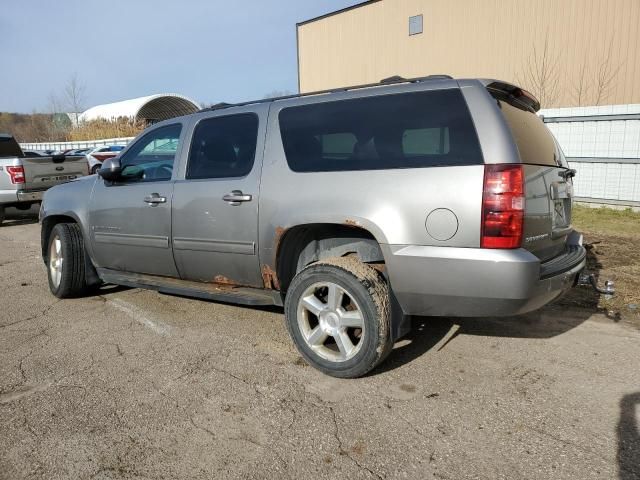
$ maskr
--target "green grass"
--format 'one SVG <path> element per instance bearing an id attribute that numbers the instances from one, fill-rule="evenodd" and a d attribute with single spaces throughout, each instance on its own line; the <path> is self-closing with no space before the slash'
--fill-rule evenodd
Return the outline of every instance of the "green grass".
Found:
<path id="1" fill-rule="evenodd" d="M 635 212 L 628 208 L 623 210 L 604 207 L 594 208 L 578 205 L 574 205 L 572 216 L 572 223 L 577 230 L 598 233 L 622 236 L 630 236 L 637 237 L 640 242 L 640 212 Z"/>

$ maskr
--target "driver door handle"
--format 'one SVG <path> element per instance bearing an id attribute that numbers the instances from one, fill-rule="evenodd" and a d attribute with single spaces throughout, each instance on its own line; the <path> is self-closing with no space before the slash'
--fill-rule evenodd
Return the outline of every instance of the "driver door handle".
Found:
<path id="1" fill-rule="evenodd" d="M 162 203 L 166 203 L 167 200 L 166 197 L 161 196 L 157 193 L 152 193 L 144 198 L 144 202 L 149 204 L 152 206 L 157 206 L 157 205 Z"/>
<path id="2" fill-rule="evenodd" d="M 252 195 L 246 194 L 239 190 L 233 190 L 233 191 L 223 196 L 223 200 L 231 205 L 239 205 L 243 202 L 248 202 L 252 200 Z"/>

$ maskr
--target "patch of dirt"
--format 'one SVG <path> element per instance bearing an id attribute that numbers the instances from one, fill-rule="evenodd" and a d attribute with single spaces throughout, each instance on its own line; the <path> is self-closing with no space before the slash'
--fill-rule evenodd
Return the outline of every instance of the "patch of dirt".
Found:
<path id="1" fill-rule="evenodd" d="M 615 321 L 623 321 L 640 328 L 640 247 L 640 235 L 619 235 L 615 232 L 590 231 L 582 229 L 585 245 L 587 249 L 587 272 L 596 274 L 599 284 L 603 287 L 605 280 L 612 280 L 615 284 L 616 293 L 611 299 L 607 299 L 590 288 L 585 286 L 572 289 L 567 295 L 557 302 L 558 306 L 574 307 L 600 311 Z M 580 230 L 580 226 L 576 225 L 576 229 Z"/>

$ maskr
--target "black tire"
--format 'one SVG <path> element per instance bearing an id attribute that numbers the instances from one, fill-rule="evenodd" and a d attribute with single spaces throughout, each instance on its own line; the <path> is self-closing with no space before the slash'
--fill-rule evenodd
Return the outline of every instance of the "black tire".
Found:
<path id="1" fill-rule="evenodd" d="M 57 298 L 69 298 L 79 296 L 86 292 L 88 288 L 86 280 L 84 240 L 79 225 L 72 223 L 58 223 L 52 230 L 48 242 L 46 263 L 50 290 Z M 51 256 L 52 246 L 56 239 L 60 239 L 60 248 L 63 261 L 62 260 L 59 283 L 56 282 L 52 276 Z"/>
<path id="2" fill-rule="evenodd" d="M 315 263 L 307 267 L 295 276 L 288 290 L 285 301 L 285 314 L 287 329 L 302 357 L 312 366 L 328 375 L 341 378 L 356 378 L 366 374 L 386 358 L 393 346 L 391 334 L 391 307 L 389 286 L 377 271 L 353 257 L 340 257 Z M 314 285 L 330 282 L 338 286 L 344 293 L 341 298 L 347 297 L 347 302 L 355 301 L 364 325 L 357 340 L 357 353 L 352 357 L 345 356 L 345 360 L 331 360 L 324 357 L 311 347 L 305 339 L 305 334 L 299 320 L 299 307 L 303 309 L 302 299 Z M 334 336 L 325 340 L 329 345 L 323 344 L 318 346 L 324 351 L 328 348 L 339 350 Z M 310 316 L 318 319 L 317 328 L 321 328 L 320 315 L 316 317 Z M 304 326 L 310 323 L 306 320 L 302 320 Z M 326 306 L 330 303 L 327 297 Z M 335 346 L 330 344 L 335 341 Z"/>
<path id="3" fill-rule="evenodd" d="M 97 174 L 97 173 L 100 169 L 101 168 L 101 164 L 95 164 L 91 169 L 91 174 Z"/>
<path id="4" fill-rule="evenodd" d="M 0 225 L 2 224 L 5 219 L 5 211 L 4 207 L 0 207 Z"/>

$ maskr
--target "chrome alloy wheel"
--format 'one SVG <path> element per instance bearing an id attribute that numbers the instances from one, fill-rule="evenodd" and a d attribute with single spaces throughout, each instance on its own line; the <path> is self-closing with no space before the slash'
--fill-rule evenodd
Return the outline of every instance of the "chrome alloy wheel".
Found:
<path id="1" fill-rule="evenodd" d="M 297 310 L 297 320 L 300 331 L 306 343 L 316 354 L 325 359 L 334 362 L 343 362 L 352 358 L 358 353 L 364 342 L 365 330 L 365 324 L 362 311 L 352 295 L 339 285 L 331 282 L 318 282 L 308 287 L 300 298 Z"/>
<path id="2" fill-rule="evenodd" d="M 49 263 L 50 275 L 52 283 L 55 288 L 59 287 L 61 281 L 63 264 L 63 259 L 61 241 L 60 237 L 56 235 L 52 240 L 50 244 L 49 255 Z"/>

